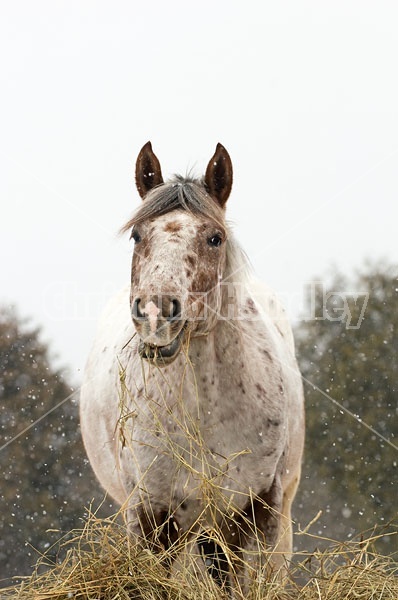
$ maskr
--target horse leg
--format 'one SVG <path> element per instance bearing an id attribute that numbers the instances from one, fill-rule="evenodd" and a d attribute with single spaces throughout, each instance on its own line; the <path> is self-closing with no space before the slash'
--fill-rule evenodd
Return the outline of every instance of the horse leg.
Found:
<path id="1" fill-rule="evenodd" d="M 247 595 L 250 585 L 250 581 L 262 574 L 266 575 L 268 569 L 272 572 L 281 568 L 284 563 L 284 558 L 279 552 L 278 542 L 280 538 L 283 497 L 283 493 L 280 475 L 276 474 L 270 490 L 249 498 L 246 506 L 242 512 L 223 533 L 234 558 L 234 563 L 230 575 L 232 587 L 237 589 L 239 594 Z"/>
<path id="2" fill-rule="evenodd" d="M 141 503 L 138 507 L 127 509 L 128 529 L 130 538 L 141 547 L 148 548 L 154 553 L 164 553 L 164 564 L 167 568 L 171 568 L 174 558 L 172 549 L 176 544 L 179 537 L 179 528 L 177 522 L 169 512 L 159 507 L 155 507 L 151 504 L 145 505 Z"/>
<path id="3" fill-rule="evenodd" d="M 300 478 L 301 467 L 299 466 L 295 475 L 289 482 L 283 491 L 283 498 L 281 516 L 281 529 L 278 542 L 276 548 L 279 558 L 280 556 L 284 565 L 290 560 L 292 553 L 293 541 L 293 537 L 291 513 L 291 507 L 296 493 Z"/>
<path id="4" fill-rule="evenodd" d="M 255 535 L 247 535 L 244 553 L 249 556 L 245 562 L 249 565 L 254 562 L 252 573 L 256 575 L 262 572 L 262 576 L 266 578 L 275 574 L 280 579 L 286 576 L 288 564 L 292 554 L 293 536 L 291 514 L 291 506 L 294 499 L 300 478 L 300 468 L 284 489 L 281 477 L 277 475 L 270 490 L 265 494 L 260 494 L 257 501 L 253 503 L 253 531 Z M 246 572 L 243 577 L 246 588 L 250 569 L 246 568 Z M 269 554 L 266 549 L 270 550 Z"/>
<path id="5" fill-rule="evenodd" d="M 204 579 L 210 575 L 215 582 L 222 587 L 227 586 L 228 564 L 220 546 L 215 542 L 204 532 L 200 533 L 192 531 L 185 535 L 181 534 L 177 521 L 168 511 L 161 508 L 155 509 L 153 502 L 150 504 L 141 502 L 138 507 L 127 509 L 129 535 L 139 547 L 148 548 L 153 552 L 160 553 L 164 558 L 161 563 L 168 569 L 169 574 L 182 572 L 186 575 L 189 574 L 195 578 Z"/>

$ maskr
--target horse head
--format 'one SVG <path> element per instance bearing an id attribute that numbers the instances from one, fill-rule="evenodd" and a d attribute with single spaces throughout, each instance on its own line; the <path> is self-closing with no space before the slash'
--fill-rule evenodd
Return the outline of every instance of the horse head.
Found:
<path id="1" fill-rule="evenodd" d="M 225 271 L 228 233 L 224 215 L 225 207 L 232 185 L 232 164 L 228 153 L 222 145 L 218 144 L 215 153 L 209 162 L 203 181 L 176 176 L 171 181 L 164 183 L 159 162 L 149 142 L 140 151 L 136 164 L 136 185 L 143 202 L 140 208 L 123 229 L 131 229 L 135 244 L 132 262 L 130 303 L 133 322 L 141 341 L 139 347 L 141 356 L 162 366 L 169 364 L 177 357 L 185 340 L 190 336 L 205 334 L 214 327 L 221 302 L 220 285 Z"/>

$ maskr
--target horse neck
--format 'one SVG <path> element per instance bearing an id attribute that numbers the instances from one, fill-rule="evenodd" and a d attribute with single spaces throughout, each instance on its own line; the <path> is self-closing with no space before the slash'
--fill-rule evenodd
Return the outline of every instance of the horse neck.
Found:
<path id="1" fill-rule="evenodd" d="M 202 363 L 205 367 L 213 363 L 220 365 L 225 362 L 229 363 L 231 351 L 235 354 L 233 355 L 244 353 L 245 349 L 245 336 L 242 335 L 244 326 L 242 320 L 244 308 L 244 302 L 246 301 L 248 294 L 244 285 L 230 284 L 222 286 L 221 297 L 221 305 L 217 312 L 211 309 L 211 319 L 204 331 L 194 335 L 191 341 L 193 358 L 200 352 L 205 359 Z"/>

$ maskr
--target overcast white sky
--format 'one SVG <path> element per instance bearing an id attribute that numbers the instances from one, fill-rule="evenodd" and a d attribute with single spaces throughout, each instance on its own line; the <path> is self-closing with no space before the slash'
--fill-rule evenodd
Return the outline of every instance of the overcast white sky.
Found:
<path id="1" fill-rule="evenodd" d="M 1 207 L 0 236 L 2 269 L 0 303 L 16 303 L 20 313 L 43 325 L 45 337 L 79 381 L 101 307 L 110 295 L 129 280 L 131 245 L 115 234 L 140 201 L 133 185 L 134 161 L 142 145 L 150 139 L 166 176 L 193 167 L 201 175 L 219 140 L 228 148 L 234 164 L 235 181 L 227 212 L 259 276 L 280 292 L 294 318 L 301 309 L 305 283 L 326 272 L 332 263 L 348 272 L 368 258 L 398 262 L 397 226 L 398 158 L 398 43 L 397 28 L 398 6 L 395 2 L 344 1 L 328 2 L 204 0 L 101 1 L 85 0 L 1 0 L 0 8 L 1 93 L 0 97 Z"/>

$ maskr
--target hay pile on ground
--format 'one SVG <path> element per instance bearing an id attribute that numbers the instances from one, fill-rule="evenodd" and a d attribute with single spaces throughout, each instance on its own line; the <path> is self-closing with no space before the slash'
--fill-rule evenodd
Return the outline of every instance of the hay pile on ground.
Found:
<path id="1" fill-rule="evenodd" d="M 148 600 L 217 600 L 228 597 L 227 590 L 222 591 L 210 575 L 200 579 L 189 568 L 170 573 L 167 565 L 170 561 L 170 554 L 163 552 L 157 554 L 134 545 L 126 538 L 124 526 L 118 525 L 116 519 L 101 520 L 92 515 L 82 530 L 74 532 L 73 537 L 63 544 L 66 557 L 57 564 L 49 564 L 48 557 L 42 557 L 31 577 L 16 586 L 1 590 L 0 595 L 1 600 Z M 398 600 L 398 563 L 391 558 L 380 556 L 373 552 L 372 547 L 375 537 L 362 541 L 335 545 L 326 550 L 295 557 L 296 564 L 290 568 L 290 577 L 281 582 L 274 577 L 266 581 L 259 575 L 253 579 L 251 590 L 246 599 L 254 600 Z"/>

